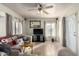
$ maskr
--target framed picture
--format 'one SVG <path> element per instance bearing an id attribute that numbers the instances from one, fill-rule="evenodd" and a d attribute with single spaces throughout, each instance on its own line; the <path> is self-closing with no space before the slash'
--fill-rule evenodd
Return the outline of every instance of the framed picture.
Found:
<path id="1" fill-rule="evenodd" d="M 30 28 L 40 28 L 41 26 L 41 21 L 39 20 L 31 20 L 30 23 Z"/>

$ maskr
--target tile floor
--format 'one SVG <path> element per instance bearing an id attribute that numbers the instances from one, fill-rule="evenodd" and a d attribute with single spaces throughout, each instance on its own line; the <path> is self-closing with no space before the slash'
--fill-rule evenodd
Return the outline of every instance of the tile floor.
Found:
<path id="1" fill-rule="evenodd" d="M 40 56 L 59 56 L 57 55 L 62 56 L 74 56 L 75 54 L 68 48 L 63 47 L 62 45 L 57 42 L 45 41 L 47 42 L 42 43 L 38 42 L 40 43 L 34 43 L 33 52 L 33 54 Z M 61 51 L 60 53 L 58 52 Z M 63 51 L 65 52 L 62 52 Z"/>

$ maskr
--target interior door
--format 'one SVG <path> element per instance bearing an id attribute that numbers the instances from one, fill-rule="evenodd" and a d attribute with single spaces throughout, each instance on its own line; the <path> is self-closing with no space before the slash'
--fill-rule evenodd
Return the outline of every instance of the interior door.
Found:
<path id="1" fill-rule="evenodd" d="M 76 15 L 72 15 L 68 17 L 66 17 L 66 46 L 70 48 L 76 55 L 77 53 L 77 20 Z"/>

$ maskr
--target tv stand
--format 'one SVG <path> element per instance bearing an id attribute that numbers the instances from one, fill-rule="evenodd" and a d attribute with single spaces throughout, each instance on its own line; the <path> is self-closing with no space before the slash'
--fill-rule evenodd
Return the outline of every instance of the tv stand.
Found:
<path id="1" fill-rule="evenodd" d="M 34 33 L 33 38 L 33 42 L 44 42 L 45 40 L 43 33 L 43 29 L 41 28 L 36 28 L 38 29 L 33 29 L 33 35 Z"/>
<path id="2" fill-rule="evenodd" d="M 42 35 L 36 34 L 38 35 L 33 35 L 33 42 L 44 42 L 45 40 L 44 35 Z"/>

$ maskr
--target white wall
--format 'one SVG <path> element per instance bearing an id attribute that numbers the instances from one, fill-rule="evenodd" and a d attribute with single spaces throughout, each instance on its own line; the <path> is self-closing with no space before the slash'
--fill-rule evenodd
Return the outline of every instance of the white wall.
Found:
<path id="1" fill-rule="evenodd" d="M 58 20 L 59 20 L 58 25 L 59 23 L 58 30 L 58 39 L 60 40 L 58 40 L 61 44 L 62 46 L 63 44 L 63 24 L 62 19 L 63 21 L 62 17 L 59 17 Z"/>
<path id="2" fill-rule="evenodd" d="M 26 35 L 33 35 L 33 28 L 30 28 L 30 20 L 41 20 L 41 28 L 43 28 L 44 30 L 45 25 L 44 27 L 44 22 L 49 20 L 50 21 L 55 21 L 55 18 L 51 19 L 28 19 L 27 18 L 25 27 L 26 29 L 25 28 L 26 32 L 25 30 Z"/>

